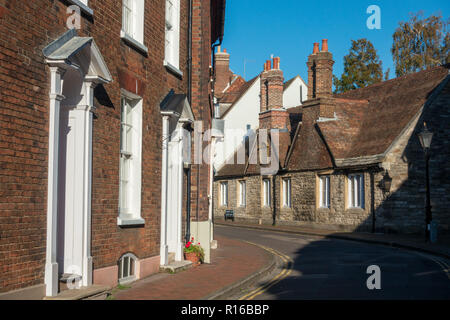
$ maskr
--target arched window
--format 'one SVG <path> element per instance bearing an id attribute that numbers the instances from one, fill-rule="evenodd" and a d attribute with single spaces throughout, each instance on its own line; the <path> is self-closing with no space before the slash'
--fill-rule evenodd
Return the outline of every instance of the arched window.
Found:
<path id="1" fill-rule="evenodd" d="M 125 283 L 133 281 L 136 279 L 136 263 L 138 259 L 135 255 L 131 253 L 126 253 L 128 254 L 125 254 L 120 258 L 118 262 L 119 268 L 119 272 L 118 276 L 119 280 L 119 283 Z"/>

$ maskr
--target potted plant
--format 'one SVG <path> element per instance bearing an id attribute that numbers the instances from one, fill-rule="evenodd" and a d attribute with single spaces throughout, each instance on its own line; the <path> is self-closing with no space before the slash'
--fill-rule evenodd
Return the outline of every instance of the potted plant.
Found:
<path id="1" fill-rule="evenodd" d="M 192 237 L 191 241 L 190 241 L 185 245 L 184 252 L 185 259 L 190 261 L 195 265 L 202 263 L 203 263 L 204 259 L 204 251 L 200 244 L 200 241 L 198 244 L 194 244 L 194 237 Z"/>

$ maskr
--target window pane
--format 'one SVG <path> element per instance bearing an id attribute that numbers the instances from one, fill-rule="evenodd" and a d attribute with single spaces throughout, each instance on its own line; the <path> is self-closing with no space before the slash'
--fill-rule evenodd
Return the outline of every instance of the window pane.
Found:
<path id="1" fill-rule="evenodd" d="M 291 179 L 288 179 L 288 207 L 291 207 Z"/>
<path id="2" fill-rule="evenodd" d="M 130 35 L 134 37 L 132 25 L 133 21 L 132 20 L 132 0 L 123 0 L 123 27 L 125 32 Z"/>
<path id="3" fill-rule="evenodd" d="M 266 206 L 270 206 L 270 180 L 266 179 L 264 181 L 264 205 Z"/>
<path id="4" fill-rule="evenodd" d="M 166 0 L 166 30 L 171 30 L 173 27 L 173 14 L 174 8 L 172 0 Z"/>
<path id="5" fill-rule="evenodd" d="M 351 200 L 352 198 L 351 202 L 351 206 L 354 207 L 356 206 L 355 191 L 355 178 L 353 175 L 351 178 Z"/>
<path id="6" fill-rule="evenodd" d="M 135 262 L 133 258 L 129 258 L 130 260 L 130 276 L 133 276 L 134 274 Z"/>
<path id="7" fill-rule="evenodd" d="M 122 259 L 120 260 L 119 261 L 119 279 L 123 278 L 123 259 Z"/>
<path id="8" fill-rule="evenodd" d="M 123 277 L 128 277 L 129 275 L 129 257 L 124 257 L 123 260 L 124 260 L 123 263 Z"/>
<path id="9" fill-rule="evenodd" d="M 360 191 L 361 185 L 360 180 L 360 176 L 355 176 L 355 196 L 356 200 L 355 204 L 356 207 L 360 207 L 361 201 L 361 197 L 360 199 L 361 194 Z"/>

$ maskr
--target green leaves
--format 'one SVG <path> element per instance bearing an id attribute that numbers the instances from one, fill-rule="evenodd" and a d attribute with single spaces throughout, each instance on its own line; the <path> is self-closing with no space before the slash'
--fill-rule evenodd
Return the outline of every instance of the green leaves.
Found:
<path id="1" fill-rule="evenodd" d="M 450 19 L 444 21 L 441 16 L 437 16 L 433 15 L 425 19 L 421 18 L 424 13 L 420 12 L 412 16 L 408 22 L 400 22 L 398 27 L 393 35 L 393 44 L 391 50 L 393 57 L 397 76 L 401 76 L 429 68 L 435 66 L 450 62 L 449 54 L 450 52 L 450 37 L 449 33 Z"/>
<path id="2" fill-rule="evenodd" d="M 333 81 L 335 85 L 335 93 L 338 93 L 364 87 L 383 80 L 382 64 L 372 43 L 366 39 L 360 39 L 356 41 L 352 39 L 352 45 L 349 54 L 344 57 L 344 71 L 340 79 L 333 75 Z"/>

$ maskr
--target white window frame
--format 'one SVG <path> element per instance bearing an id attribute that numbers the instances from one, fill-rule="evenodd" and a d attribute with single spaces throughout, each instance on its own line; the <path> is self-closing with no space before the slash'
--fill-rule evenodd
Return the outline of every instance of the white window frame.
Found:
<path id="1" fill-rule="evenodd" d="M 125 254 L 119 259 L 118 264 L 118 279 L 120 284 L 123 284 L 131 282 L 136 280 L 137 278 L 136 272 L 137 270 L 137 264 L 138 260 L 136 256 L 135 255 L 131 253 L 126 253 L 128 254 Z M 125 275 L 124 273 L 125 269 L 127 272 Z M 124 267 L 126 266 L 126 270 Z"/>
<path id="2" fill-rule="evenodd" d="M 285 178 L 282 180 L 283 192 L 283 207 L 290 208 L 291 206 L 291 178 Z"/>
<path id="3" fill-rule="evenodd" d="M 330 208 L 330 175 L 321 175 L 323 176 L 319 176 L 319 207 L 322 208 Z"/>
<path id="4" fill-rule="evenodd" d="M 263 206 L 266 207 L 270 207 L 271 205 L 271 183 L 270 179 L 263 179 Z"/>
<path id="5" fill-rule="evenodd" d="M 221 182 L 220 185 L 220 205 L 223 207 L 228 207 L 228 182 Z"/>
<path id="6" fill-rule="evenodd" d="M 359 173 L 357 174 L 352 174 L 348 175 L 348 208 L 356 208 L 365 209 L 365 191 L 364 178 L 364 174 Z"/>
<path id="7" fill-rule="evenodd" d="M 165 19 L 165 53 L 164 64 L 168 69 L 177 74 L 181 76 L 183 74 L 180 70 L 179 62 L 180 58 L 179 56 L 180 46 L 180 0 L 166 0 Z"/>
<path id="8" fill-rule="evenodd" d="M 118 225 L 141 225 L 145 223 L 144 219 L 141 216 L 141 199 L 142 177 L 142 104 L 143 106 L 142 98 L 126 91 L 122 89 L 121 106 L 120 144 L 119 179 L 119 208 Z M 128 170 L 127 177 L 125 177 L 125 169 L 128 165 Z M 126 115 L 125 110 L 129 110 L 129 119 Z"/>
<path id="9" fill-rule="evenodd" d="M 130 45 L 139 50 L 145 53 L 148 53 L 148 48 L 144 44 L 144 26 L 145 4 L 145 0 L 122 0 L 122 17 L 121 38 Z M 125 27 L 129 18 L 131 20 L 129 23 L 129 27 Z M 127 20 L 126 16 L 126 12 L 130 12 Z"/>
<path id="10" fill-rule="evenodd" d="M 245 180 L 241 180 L 240 182 L 239 180 L 239 206 L 244 207 L 246 206 L 246 182 Z"/>

